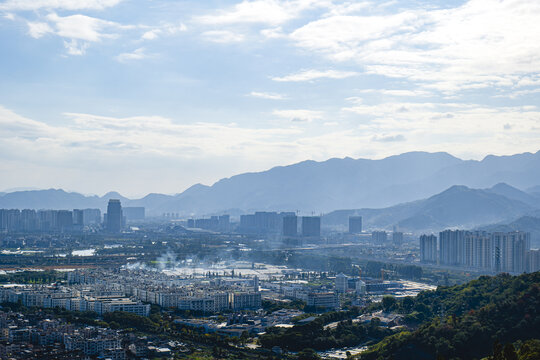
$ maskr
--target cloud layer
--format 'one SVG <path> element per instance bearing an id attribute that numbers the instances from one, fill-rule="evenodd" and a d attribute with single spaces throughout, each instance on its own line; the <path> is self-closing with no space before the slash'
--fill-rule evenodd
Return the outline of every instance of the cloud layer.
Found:
<path id="1" fill-rule="evenodd" d="M 222 177 L 308 159 L 322 160 L 332 157 L 380 157 L 412 150 L 445 151 L 467 158 L 480 158 L 488 153 L 503 154 L 537 150 L 540 142 L 540 21 L 540 3 L 528 0 L 463 0 L 455 2 L 401 1 L 384 2 L 333 0 L 239 0 L 219 3 L 221 8 L 212 8 L 207 2 L 191 3 L 163 1 L 133 2 L 117 0 L 8 0 L 0 3 L 0 51 L 10 56 L 0 57 L 0 155 L 3 177 L 0 188 L 23 186 L 63 186 L 76 190 L 79 183 L 92 192 L 129 188 L 130 192 L 162 191 L 177 192 L 196 182 L 210 183 Z M 33 183 L 37 172 L 42 183 Z"/>

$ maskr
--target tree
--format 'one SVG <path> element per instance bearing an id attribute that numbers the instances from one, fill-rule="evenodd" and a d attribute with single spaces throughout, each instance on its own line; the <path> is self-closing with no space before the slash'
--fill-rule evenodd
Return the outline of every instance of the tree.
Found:
<path id="1" fill-rule="evenodd" d="M 402 299 L 402 306 L 405 313 L 410 313 L 414 305 L 414 301 L 412 297 L 408 296 Z"/>
<path id="2" fill-rule="evenodd" d="M 307 348 L 308 349 L 304 349 L 298 353 L 297 358 L 299 360 L 316 360 L 320 359 L 320 358 L 317 353 L 313 349 Z"/>
<path id="3" fill-rule="evenodd" d="M 511 343 L 507 343 L 504 348 L 503 352 L 504 358 L 506 360 L 518 360 L 518 356 L 517 355 L 514 347 Z"/>
<path id="4" fill-rule="evenodd" d="M 392 310 L 395 306 L 397 301 L 396 301 L 395 297 L 389 295 L 385 295 L 382 300 L 382 304 L 384 311 L 388 312 L 388 311 Z"/>

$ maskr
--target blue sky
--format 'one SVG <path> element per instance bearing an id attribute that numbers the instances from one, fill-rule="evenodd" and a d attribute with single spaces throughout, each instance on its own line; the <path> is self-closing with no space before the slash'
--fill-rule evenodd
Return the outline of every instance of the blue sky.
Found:
<path id="1" fill-rule="evenodd" d="M 151 192 L 176 193 L 195 183 L 210 184 L 223 177 L 309 159 L 324 160 L 332 157 L 377 158 L 413 150 L 446 151 L 463 158 L 479 159 L 488 154 L 508 154 L 540 150 L 540 2 L 519 0 L 407 1 L 257 0 L 253 1 L 3 0 L 0 9 L 0 189 L 19 187 L 56 188 L 101 194 L 113 189 L 134 197 Z"/>

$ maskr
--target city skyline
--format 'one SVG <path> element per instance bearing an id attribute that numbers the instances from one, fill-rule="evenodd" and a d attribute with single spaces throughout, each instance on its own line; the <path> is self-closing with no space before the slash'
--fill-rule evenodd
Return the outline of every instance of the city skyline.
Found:
<path id="1" fill-rule="evenodd" d="M 210 184 L 222 178 L 310 159 L 319 161 L 335 157 L 378 158 L 414 150 L 446 151 L 463 159 L 481 159 L 484 155 L 535 152 L 540 135 L 540 110 L 536 102 L 540 81 L 540 31 L 537 21 L 540 5 L 525 1 L 430 1 L 382 3 L 331 1 L 259 1 L 181 2 L 157 1 L 146 4 L 115 0 L 91 0 L 76 4 L 66 1 L 7 1 L 0 2 L 0 37 L 4 56 L 1 60 L 0 117 L 1 189 L 28 187 L 60 187 L 89 194 L 117 190 L 131 197 L 153 192 L 177 193 L 196 183 Z"/>

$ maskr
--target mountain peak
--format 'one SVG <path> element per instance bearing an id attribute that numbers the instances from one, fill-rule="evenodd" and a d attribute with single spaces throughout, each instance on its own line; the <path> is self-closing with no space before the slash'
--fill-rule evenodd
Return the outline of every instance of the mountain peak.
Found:
<path id="1" fill-rule="evenodd" d="M 124 197 L 119 193 L 115 191 L 111 191 L 100 197 L 103 199 L 128 199 Z"/>

